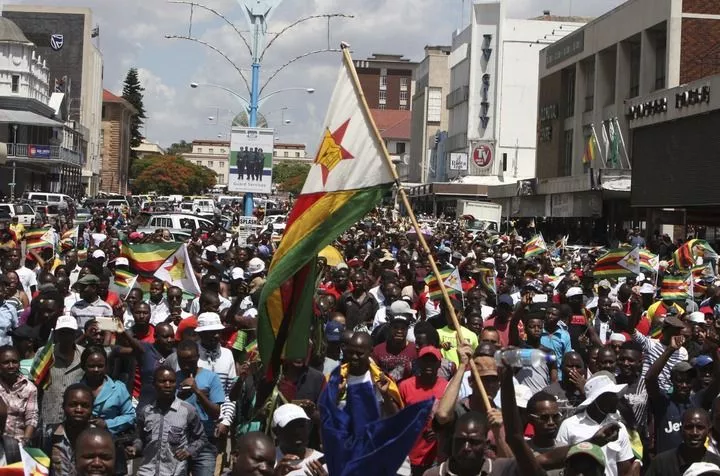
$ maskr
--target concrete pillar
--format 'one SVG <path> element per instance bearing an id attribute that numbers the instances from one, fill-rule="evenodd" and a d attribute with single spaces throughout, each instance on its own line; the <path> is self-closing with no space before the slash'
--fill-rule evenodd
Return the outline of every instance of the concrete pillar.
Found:
<path id="1" fill-rule="evenodd" d="M 682 32 L 682 0 L 671 0 L 670 10 L 670 16 L 667 24 L 666 49 L 667 58 L 666 65 L 666 84 L 667 88 L 673 88 L 680 85 L 681 38 Z"/>
<path id="2" fill-rule="evenodd" d="M 584 148 L 582 129 L 583 115 L 585 107 L 585 97 L 586 93 L 585 78 L 585 72 L 581 61 L 575 64 L 576 70 L 575 93 L 575 113 L 573 119 L 573 150 L 571 176 L 580 175 L 583 171 L 582 157 Z"/>
<path id="3" fill-rule="evenodd" d="M 639 95 L 642 97 L 652 92 L 655 88 L 656 65 L 657 61 L 657 53 L 655 41 L 648 29 L 641 32 L 641 45 L 640 68 Z"/>

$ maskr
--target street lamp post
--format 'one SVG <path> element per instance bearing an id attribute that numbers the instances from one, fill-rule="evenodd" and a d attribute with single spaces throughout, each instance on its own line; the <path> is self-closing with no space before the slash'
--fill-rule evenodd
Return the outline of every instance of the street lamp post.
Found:
<path id="1" fill-rule="evenodd" d="M 237 0 L 246 16 L 247 21 L 251 28 L 252 37 L 249 42 L 235 24 L 220 13 L 212 8 L 191 0 L 167 0 L 171 3 L 190 5 L 190 22 L 188 35 L 165 35 L 169 39 L 183 39 L 202 44 L 219 54 L 234 67 L 247 86 L 250 98 L 248 102 L 249 127 L 257 127 L 257 121 L 258 109 L 263 100 L 280 91 L 269 94 L 263 98 L 259 96 L 271 80 L 275 78 L 280 71 L 297 61 L 312 55 L 327 52 L 338 52 L 342 50 L 330 47 L 330 19 L 340 17 L 353 19 L 353 16 L 340 13 L 314 15 L 302 18 L 285 27 L 279 32 L 273 35 L 269 42 L 265 43 L 268 30 L 267 25 L 268 20 L 283 0 Z M 261 87 L 260 82 L 260 70 L 262 61 L 266 52 L 279 37 L 299 24 L 314 19 L 323 19 L 327 21 L 328 27 L 328 43 L 326 48 L 310 51 L 300 55 L 288 61 L 273 72 Z M 247 48 L 252 58 L 251 79 L 249 86 L 243 71 L 225 53 L 215 46 L 202 39 L 192 36 L 192 17 L 194 8 L 200 8 L 213 14 L 221 19 L 235 31 Z M 244 206 L 246 216 L 251 216 L 254 208 L 252 193 L 245 193 Z M 233 92 L 236 97 L 243 98 Z"/>

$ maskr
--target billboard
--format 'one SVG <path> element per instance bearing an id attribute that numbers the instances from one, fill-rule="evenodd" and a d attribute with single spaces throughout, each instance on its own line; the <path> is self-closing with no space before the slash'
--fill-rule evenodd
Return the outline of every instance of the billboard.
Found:
<path id="1" fill-rule="evenodd" d="M 50 146 L 36 145 L 27 145 L 27 156 L 30 158 L 42 158 L 47 159 L 51 158 L 51 150 Z"/>
<path id="2" fill-rule="evenodd" d="M 233 127 L 232 129 L 229 165 L 228 190 L 233 192 L 271 194 L 272 189 L 272 165 L 274 145 L 274 129 L 257 128 Z"/>
<path id="3" fill-rule="evenodd" d="M 468 171 L 468 155 L 465 153 L 450 153 L 450 160 L 449 169 L 455 171 Z"/>

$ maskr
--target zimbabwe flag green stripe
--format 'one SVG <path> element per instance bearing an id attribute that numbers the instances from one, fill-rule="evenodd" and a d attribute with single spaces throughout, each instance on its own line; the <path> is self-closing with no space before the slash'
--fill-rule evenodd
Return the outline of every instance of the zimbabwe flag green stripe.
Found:
<path id="1" fill-rule="evenodd" d="M 390 188 L 392 183 L 351 191 L 328 192 L 320 201 L 316 195 L 307 199 L 313 203 L 307 204 L 300 195 L 295 206 L 304 209 L 303 217 L 294 221 L 285 232 L 281 247 L 286 251 L 274 258 L 261 294 L 259 306 L 258 335 L 259 352 L 263 363 L 268 364 L 273 356 L 275 346 L 285 347 L 285 356 L 290 359 L 306 357 L 313 315 L 312 306 L 312 290 L 306 281 L 312 273 L 295 276 L 300 270 L 317 257 L 318 253 L 376 205 Z M 317 208 L 332 203 L 333 207 L 329 214 Z M 285 335 L 279 335 L 282 324 L 288 331 Z M 314 220 L 314 216 L 323 216 L 321 221 Z M 311 295 L 309 300 L 307 296 L 297 296 L 298 293 Z M 298 237 L 297 241 L 287 241 L 293 237 Z M 333 201 L 332 196 L 337 196 L 338 200 Z M 293 338 L 285 340 L 288 335 Z"/>

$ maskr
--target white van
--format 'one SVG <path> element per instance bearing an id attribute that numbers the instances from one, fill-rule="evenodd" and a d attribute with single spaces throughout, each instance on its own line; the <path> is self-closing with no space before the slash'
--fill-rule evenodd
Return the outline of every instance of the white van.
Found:
<path id="1" fill-rule="evenodd" d="M 159 228 L 166 228 L 174 230 L 183 230 L 190 231 L 194 229 L 198 229 L 208 231 L 213 229 L 214 225 L 212 221 L 202 218 L 192 214 L 179 214 L 166 214 L 150 215 L 146 222 L 141 226 L 144 228 L 158 229 Z"/>
<path id="2" fill-rule="evenodd" d="M 4 213 L 8 215 L 12 218 L 18 216 L 18 223 L 29 226 L 36 217 L 35 211 L 30 205 L 26 204 L 0 203 L 0 214 Z"/>
<path id="3" fill-rule="evenodd" d="M 23 199 L 44 202 L 50 205 L 57 205 L 60 210 L 67 210 L 70 203 L 73 203 L 73 199 L 65 194 L 42 192 L 25 192 L 23 195 Z"/>
<path id="4" fill-rule="evenodd" d="M 202 199 L 197 199 L 193 200 L 193 212 L 203 215 L 212 215 L 216 213 L 216 207 L 214 201 L 211 199 L 204 198 Z"/>

